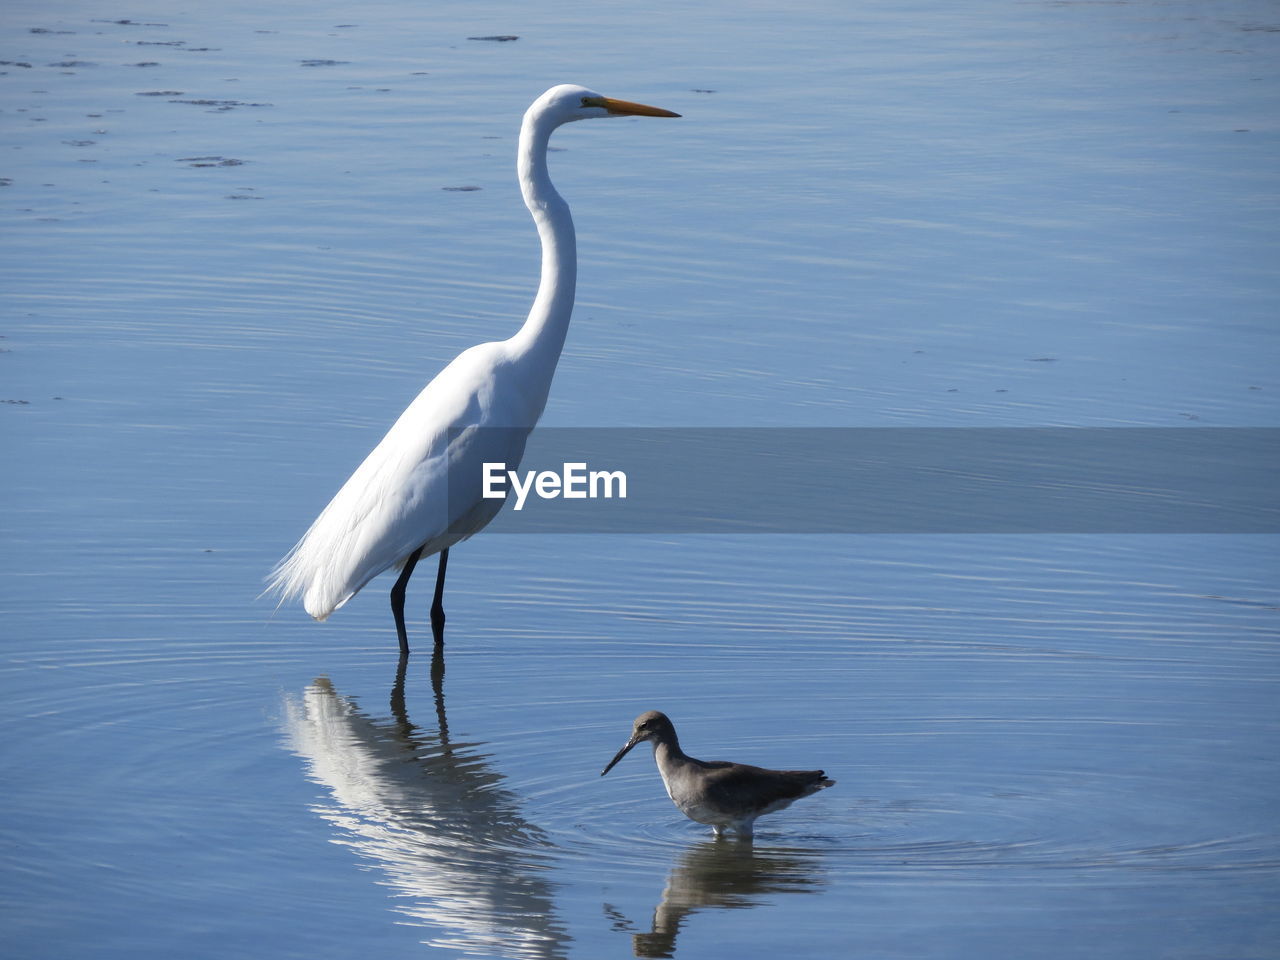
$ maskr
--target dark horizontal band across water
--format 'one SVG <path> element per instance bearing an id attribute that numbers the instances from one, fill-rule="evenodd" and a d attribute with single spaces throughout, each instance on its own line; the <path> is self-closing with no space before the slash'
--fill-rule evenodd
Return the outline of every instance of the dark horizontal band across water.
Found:
<path id="1" fill-rule="evenodd" d="M 539 428 L 532 432 L 518 470 L 523 482 L 529 470 L 563 474 L 565 463 L 585 465 L 585 471 L 623 471 L 626 476 L 626 499 L 605 496 L 543 499 L 531 487 L 518 513 L 513 492 L 490 530 L 517 533 L 1280 533 L 1280 428 L 1197 428 Z M 451 480 L 451 493 L 468 499 L 483 479 Z M 509 431 L 495 430 L 482 447 L 503 450 Z"/>

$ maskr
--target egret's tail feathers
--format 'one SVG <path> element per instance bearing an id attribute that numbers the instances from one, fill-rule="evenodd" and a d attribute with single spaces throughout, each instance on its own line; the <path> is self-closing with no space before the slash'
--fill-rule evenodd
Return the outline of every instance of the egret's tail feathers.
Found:
<path id="1" fill-rule="evenodd" d="M 430 537 L 431 530 L 448 528 L 443 508 L 420 492 L 433 478 L 422 478 L 389 458 L 397 451 L 384 439 L 323 510 L 293 549 L 282 559 L 269 576 L 267 592 L 286 600 L 300 597 L 307 612 L 317 620 L 324 620 L 381 572 L 403 562 L 408 555 L 423 546 L 427 556 L 457 541 L 458 536 Z M 492 513 L 502 501 L 487 500 Z"/>
<path id="2" fill-rule="evenodd" d="M 328 581 L 323 570 L 316 570 L 314 564 L 307 564 L 305 553 L 300 549 L 306 542 L 305 538 L 277 564 L 267 579 L 267 586 L 263 594 L 278 597 L 277 607 L 300 597 L 307 613 L 318 621 L 323 621 L 350 598 L 352 591 L 343 592 Z"/>

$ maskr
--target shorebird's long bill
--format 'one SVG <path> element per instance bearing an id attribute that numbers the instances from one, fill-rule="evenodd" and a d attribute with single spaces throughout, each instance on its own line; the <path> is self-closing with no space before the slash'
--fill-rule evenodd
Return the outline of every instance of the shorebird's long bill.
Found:
<path id="1" fill-rule="evenodd" d="M 641 740 L 637 738 L 632 738 L 618 752 L 602 771 L 600 775 L 603 776 L 609 772 L 628 752 L 638 744 Z"/>
<path id="2" fill-rule="evenodd" d="M 634 102 L 605 97 L 590 99 L 591 105 L 603 107 L 612 115 L 621 116 L 678 117 L 682 115 L 664 109 Z"/>

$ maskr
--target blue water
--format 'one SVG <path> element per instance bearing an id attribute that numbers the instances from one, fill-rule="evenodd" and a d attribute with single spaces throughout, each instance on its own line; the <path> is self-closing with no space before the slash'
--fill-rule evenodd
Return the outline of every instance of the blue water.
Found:
<path id="1" fill-rule="evenodd" d="M 400 687 L 384 579 L 323 624 L 257 598 L 264 576 L 420 386 L 464 346 L 509 335 L 526 311 L 537 276 L 536 239 L 513 182 L 513 137 L 524 106 L 551 82 L 572 81 L 681 112 L 682 120 L 577 124 L 557 133 L 551 172 L 575 211 L 582 259 L 577 310 L 543 423 L 556 426 L 1276 427 L 1279 19 L 1272 3 L 668 4 L 223 4 L 196 9 L 18 1 L 0 23 L 1 395 L 4 772 L 0 903 L 8 952 L 25 957 L 776 957 L 1274 957 L 1279 936 L 1277 538 L 1263 535 L 481 535 L 452 553 L 444 661 L 420 641 Z M 758 823 L 755 844 L 717 843 L 671 806 L 643 749 L 600 778 L 638 712 L 669 712 L 693 756 L 826 769 L 838 785 Z M 429 572 L 411 588 L 412 632 L 425 640 Z"/>

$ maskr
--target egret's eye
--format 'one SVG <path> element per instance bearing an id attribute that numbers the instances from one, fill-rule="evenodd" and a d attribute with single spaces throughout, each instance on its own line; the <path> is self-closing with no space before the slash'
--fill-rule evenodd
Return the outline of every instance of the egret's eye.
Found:
<path id="1" fill-rule="evenodd" d="M 592 107 L 604 107 L 603 98 L 599 97 L 583 97 L 581 101 L 581 105 L 583 108 Z"/>

